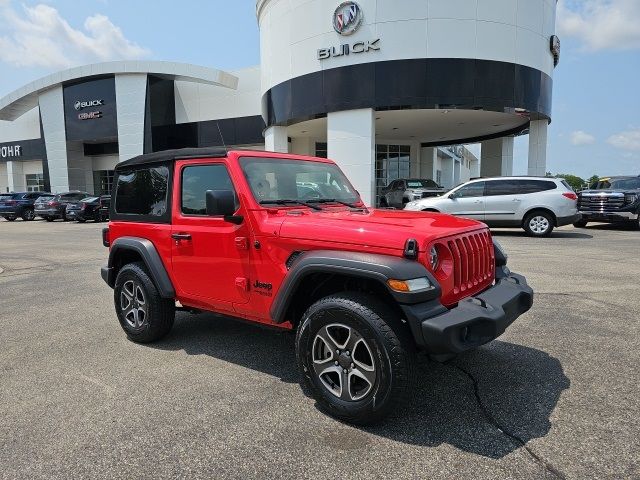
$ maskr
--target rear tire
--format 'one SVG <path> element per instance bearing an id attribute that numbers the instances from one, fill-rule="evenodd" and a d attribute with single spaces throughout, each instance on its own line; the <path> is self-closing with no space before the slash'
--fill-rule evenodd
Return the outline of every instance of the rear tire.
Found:
<path id="1" fill-rule="evenodd" d="M 639 213 L 635 221 L 632 222 L 632 228 L 635 230 L 640 230 L 640 213 Z"/>
<path id="2" fill-rule="evenodd" d="M 23 220 L 24 221 L 32 221 L 35 219 L 35 215 L 34 210 L 28 209 L 26 209 L 23 213 L 21 217 Z"/>
<path id="3" fill-rule="evenodd" d="M 525 231 L 529 236 L 538 237 L 546 237 L 550 236 L 554 229 L 555 220 L 552 215 L 544 211 L 536 211 L 527 215 L 524 222 L 523 227 Z"/>
<path id="4" fill-rule="evenodd" d="M 48 222 L 53 222 L 54 218 L 49 216 L 45 216 L 47 217 L 42 217 Z"/>
<path id="5" fill-rule="evenodd" d="M 78 218 L 76 219 L 78 223 L 85 223 L 86 221 L 87 220 L 83 218 L 81 219 L 82 218 Z"/>
<path id="6" fill-rule="evenodd" d="M 175 302 L 171 299 L 162 298 L 153 282 L 147 273 L 144 264 L 138 262 L 125 265 L 120 271 L 116 279 L 114 290 L 114 300 L 116 312 L 121 326 L 130 340 L 139 343 L 148 343 L 160 340 L 169 333 L 173 325 L 175 317 Z"/>
<path id="7" fill-rule="evenodd" d="M 6 216 L 8 217 L 4 217 L 7 221 L 11 222 L 15 221 L 17 217 L 13 216 Z"/>
<path id="8" fill-rule="evenodd" d="M 397 314 L 384 303 L 370 295 L 348 292 L 325 297 L 313 304 L 302 317 L 296 336 L 296 358 L 303 380 L 303 387 L 311 392 L 322 410 L 341 420 L 360 425 L 376 423 L 394 411 L 399 411 L 412 397 L 416 373 L 415 346 L 407 331 L 401 324 Z"/>
<path id="9" fill-rule="evenodd" d="M 584 220 L 580 220 L 572 224 L 576 228 L 584 228 L 587 226 L 588 222 Z"/>

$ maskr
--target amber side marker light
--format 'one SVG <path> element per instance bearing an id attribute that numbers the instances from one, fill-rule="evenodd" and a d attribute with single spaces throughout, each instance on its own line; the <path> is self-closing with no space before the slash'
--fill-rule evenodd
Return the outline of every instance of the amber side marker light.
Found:
<path id="1" fill-rule="evenodd" d="M 425 277 L 409 280 L 399 280 L 391 279 L 387 281 L 387 283 L 391 289 L 397 292 L 406 293 L 410 293 L 418 291 L 430 289 L 434 288 L 431 282 Z"/>

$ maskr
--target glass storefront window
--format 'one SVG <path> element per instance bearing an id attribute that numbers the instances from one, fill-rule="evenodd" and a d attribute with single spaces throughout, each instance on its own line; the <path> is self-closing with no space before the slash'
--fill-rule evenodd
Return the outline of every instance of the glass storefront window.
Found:
<path id="1" fill-rule="evenodd" d="M 94 171 L 94 193 L 97 195 L 107 195 L 111 194 L 113 184 L 114 172 L 113 170 L 102 170 L 100 171 Z"/>
<path id="2" fill-rule="evenodd" d="M 406 145 L 388 145 L 378 144 L 376 147 L 376 204 L 379 204 L 382 189 L 394 180 L 411 177 L 411 167 L 410 146 Z"/>
<path id="3" fill-rule="evenodd" d="M 26 180 L 27 191 L 30 192 L 45 191 L 44 177 L 43 174 L 28 174 L 25 176 Z"/>

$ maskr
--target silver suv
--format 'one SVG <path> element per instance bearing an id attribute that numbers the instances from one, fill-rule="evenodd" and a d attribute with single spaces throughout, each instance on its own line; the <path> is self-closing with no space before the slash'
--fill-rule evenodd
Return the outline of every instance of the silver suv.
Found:
<path id="1" fill-rule="evenodd" d="M 440 197 L 423 199 L 411 202 L 406 205 L 405 210 L 436 212 L 446 213 L 481 221 L 492 227 L 504 227 L 523 228 L 529 235 L 542 237 L 550 235 L 554 228 L 571 224 L 580 218 L 577 209 L 577 196 L 565 180 L 545 177 L 498 177 L 473 180 L 457 187 Z"/>

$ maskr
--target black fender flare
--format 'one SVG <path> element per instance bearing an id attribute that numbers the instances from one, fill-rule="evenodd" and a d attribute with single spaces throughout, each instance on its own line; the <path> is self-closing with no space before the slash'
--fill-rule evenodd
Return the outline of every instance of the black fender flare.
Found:
<path id="1" fill-rule="evenodd" d="M 431 300 L 440 297 L 441 291 L 439 284 L 430 272 L 419 262 L 395 256 L 343 251 L 317 250 L 302 253 L 295 261 L 278 291 L 270 309 L 271 317 L 275 323 L 283 323 L 295 291 L 300 284 L 308 275 L 316 273 L 329 273 L 346 275 L 358 278 L 364 278 L 376 281 L 382 284 L 399 304 L 414 304 Z M 431 289 L 413 293 L 402 293 L 394 291 L 388 286 L 387 281 L 391 279 L 400 280 L 409 280 L 423 277 L 427 277 L 433 286 Z"/>
<path id="2" fill-rule="evenodd" d="M 103 270 L 103 277 L 109 286 L 113 288 L 115 286 L 116 274 L 114 267 L 117 256 L 121 251 L 134 251 L 140 256 L 160 294 L 164 298 L 175 298 L 175 290 L 168 274 L 157 250 L 151 241 L 143 238 L 135 237 L 120 237 L 113 242 L 110 250 L 107 268 Z"/>

